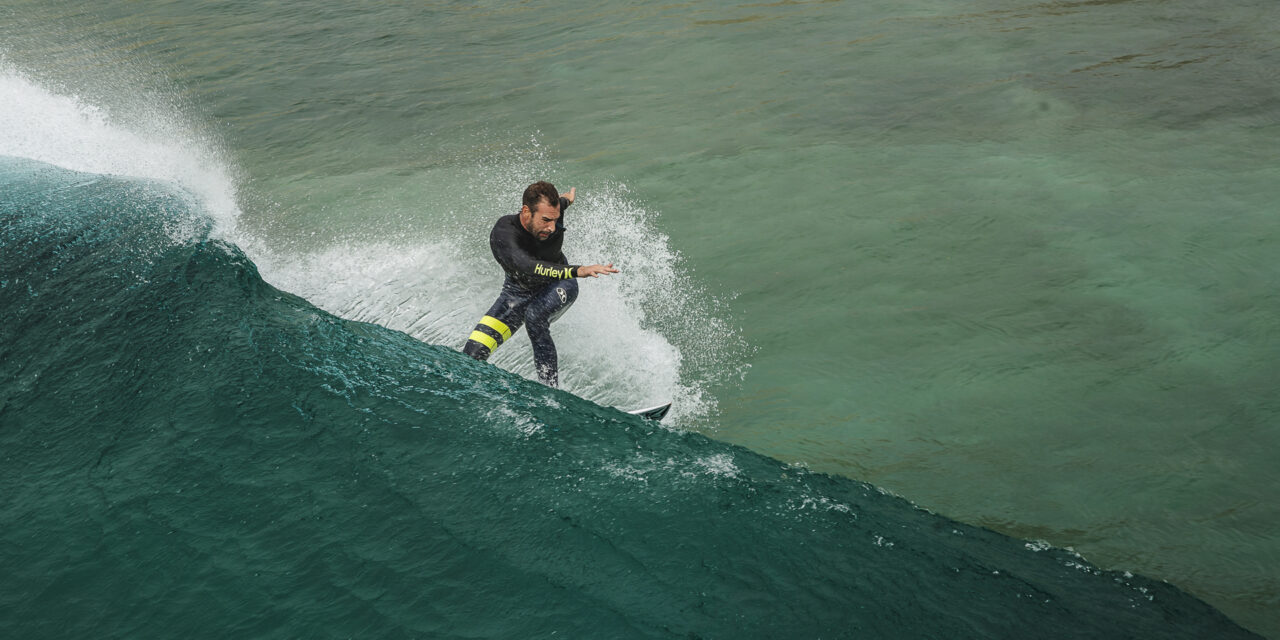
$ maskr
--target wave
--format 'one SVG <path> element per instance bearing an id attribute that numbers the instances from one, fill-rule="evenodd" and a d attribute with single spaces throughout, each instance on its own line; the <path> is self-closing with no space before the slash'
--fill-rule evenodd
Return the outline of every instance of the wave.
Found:
<path id="1" fill-rule="evenodd" d="M 219 145 L 198 134 L 172 110 L 137 97 L 116 108 L 123 116 L 74 95 L 51 89 L 0 60 L 0 93 L 9 98 L 0 105 L 0 155 L 31 159 L 74 171 L 155 181 L 176 186 L 194 198 L 213 224 L 211 234 L 244 250 L 267 281 L 343 318 L 370 322 L 404 332 L 420 340 L 459 348 L 500 288 L 501 272 L 488 253 L 487 232 L 503 206 L 528 183 L 557 171 L 537 141 L 520 148 L 499 148 L 490 156 L 472 160 L 463 177 L 468 200 L 444 215 L 433 211 L 429 220 L 399 219 L 399 230 L 428 227 L 425 238 L 404 231 L 371 239 L 343 235 L 318 248 L 296 240 L 295 234 L 263 232 L 261 219 L 297 217 L 298 212 L 278 211 L 259 194 L 243 195 Z M 628 198 L 623 184 L 596 184 L 571 211 L 573 230 L 565 246 L 568 254 L 582 262 L 613 261 L 627 270 L 624 277 L 594 280 L 584 286 L 582 302 L 556 324 L 558 334 L 575 336 L 559 342 L 564 387 L 577 395 L 611 406 L 639 407 L 675 401 L 669 423 L 710 428 L 717 408 L 711 387 L 746 374 L 748 346 L 726 318 L 721 305 L 680 268 L 680 257 L 651 221 L 652 214 Z M 521 332 L 489 362 L 530 379 L 536 377 L 527 337 Z M 252 224 L 242 225 L 241 199 L 260 203 Z M 368 207 L 379 207 L 378 198 L 371 198 Z M 366 210 L 343 215 L 360 217 Z"/>
<path id="2" fill-rule="evenodd" d="M 0 472 L 4 580 L 0 632 L 7 637 L 226 637 L 737 637 L 1253 637 L 1208 606 L 1164 583 L 1096 568 L 1070 551 L 1017 540 L 928 513 L 862 482 L 816 474 L 692 432 L 669 430 L 375 324 L 344 320 L 266 282 L 244 252 L 215 233 L 214 219 L 198 196 L 162 181 L 76 172 L 27 159 L 0 159 Z"/>

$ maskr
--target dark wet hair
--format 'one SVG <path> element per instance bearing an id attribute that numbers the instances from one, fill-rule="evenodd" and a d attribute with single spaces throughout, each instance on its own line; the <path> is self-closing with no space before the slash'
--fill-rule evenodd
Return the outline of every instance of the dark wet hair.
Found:
<path id="1" fill-rule="evenodd" d="M 549 204 L 559 205 L 560 199 L 559 193 L 554 185 L 548 182 L 542 181 L 538 181 L 528 186 L 524 192 L 522 200 L 524 206 L 528 206 L 531 211 L 535 210 L 538 203 L 545 200 Z"/>

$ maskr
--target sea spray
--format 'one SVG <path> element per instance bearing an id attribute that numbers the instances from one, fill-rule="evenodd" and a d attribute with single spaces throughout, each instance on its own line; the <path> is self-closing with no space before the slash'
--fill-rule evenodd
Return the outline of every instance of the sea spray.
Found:
<path id="1" fill-rule="evenodd" d="M 201 199 L 203 212 L 214 220 L 217 233 L 234 237 L 238 212 L 236 183 L 215 145 L 185 124 L 179 114 L 155 105 L 131 105 L 132 121 L 123 121 L 105 107 L 87 102 L 75 94 L 52 91 L 11 66 L 0 57 L 0 133 L 0 155 L 26 158 L 77 171 L 156 180 L 180 186 Z"/>

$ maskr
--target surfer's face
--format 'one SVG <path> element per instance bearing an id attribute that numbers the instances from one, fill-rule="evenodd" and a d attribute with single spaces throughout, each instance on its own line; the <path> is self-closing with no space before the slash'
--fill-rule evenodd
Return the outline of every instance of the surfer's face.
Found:
<path id="1" fill-rule="evenodd" d="M 524 228 L 540 240 L 545 240 L 555 231 L 556 221 L 560 218 L 559 203 L 552 204 L 542 199 L 537 204 L 535 209 L 531 211 L 527 205 L 522 207 L 520 219 Z"/>

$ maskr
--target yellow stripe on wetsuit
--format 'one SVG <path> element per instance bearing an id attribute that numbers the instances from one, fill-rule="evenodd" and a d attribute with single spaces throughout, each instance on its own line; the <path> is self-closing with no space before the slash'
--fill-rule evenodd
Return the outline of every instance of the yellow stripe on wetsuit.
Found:
<path id="1" fill-rule="evenodd" d="M 469 339 L 487 347 L 491 353 L 495 351 L 498 346 L 511 338 L 512 332 L 509 326 L 496 318 L 486 315 L 479 322 L 476 328 L 469 337 Z M 501 336 L 498 340 L 484 331 L 480 330 L 481 326 L 491 329 Z"/>
<path id="2" fill-rule="evenodd" d="M 480 320 L 480 324 L 487 326 L 499 332 L 502 336 L 503 342 L 511 338 L 512 333 L 507 324 L 491 316 L 486 315 Z M 490 347 L 492 351 L 494 347 Z"/>
<path id="3" fill-rule="evenodd" d="M 492 337 L 487 334 L 480 331 L 473 331 L 469 338 L 471 340 L 479 343 L 487 347 L 491 352 L 495 351 L 498 345 L 497 341 Z"/>

